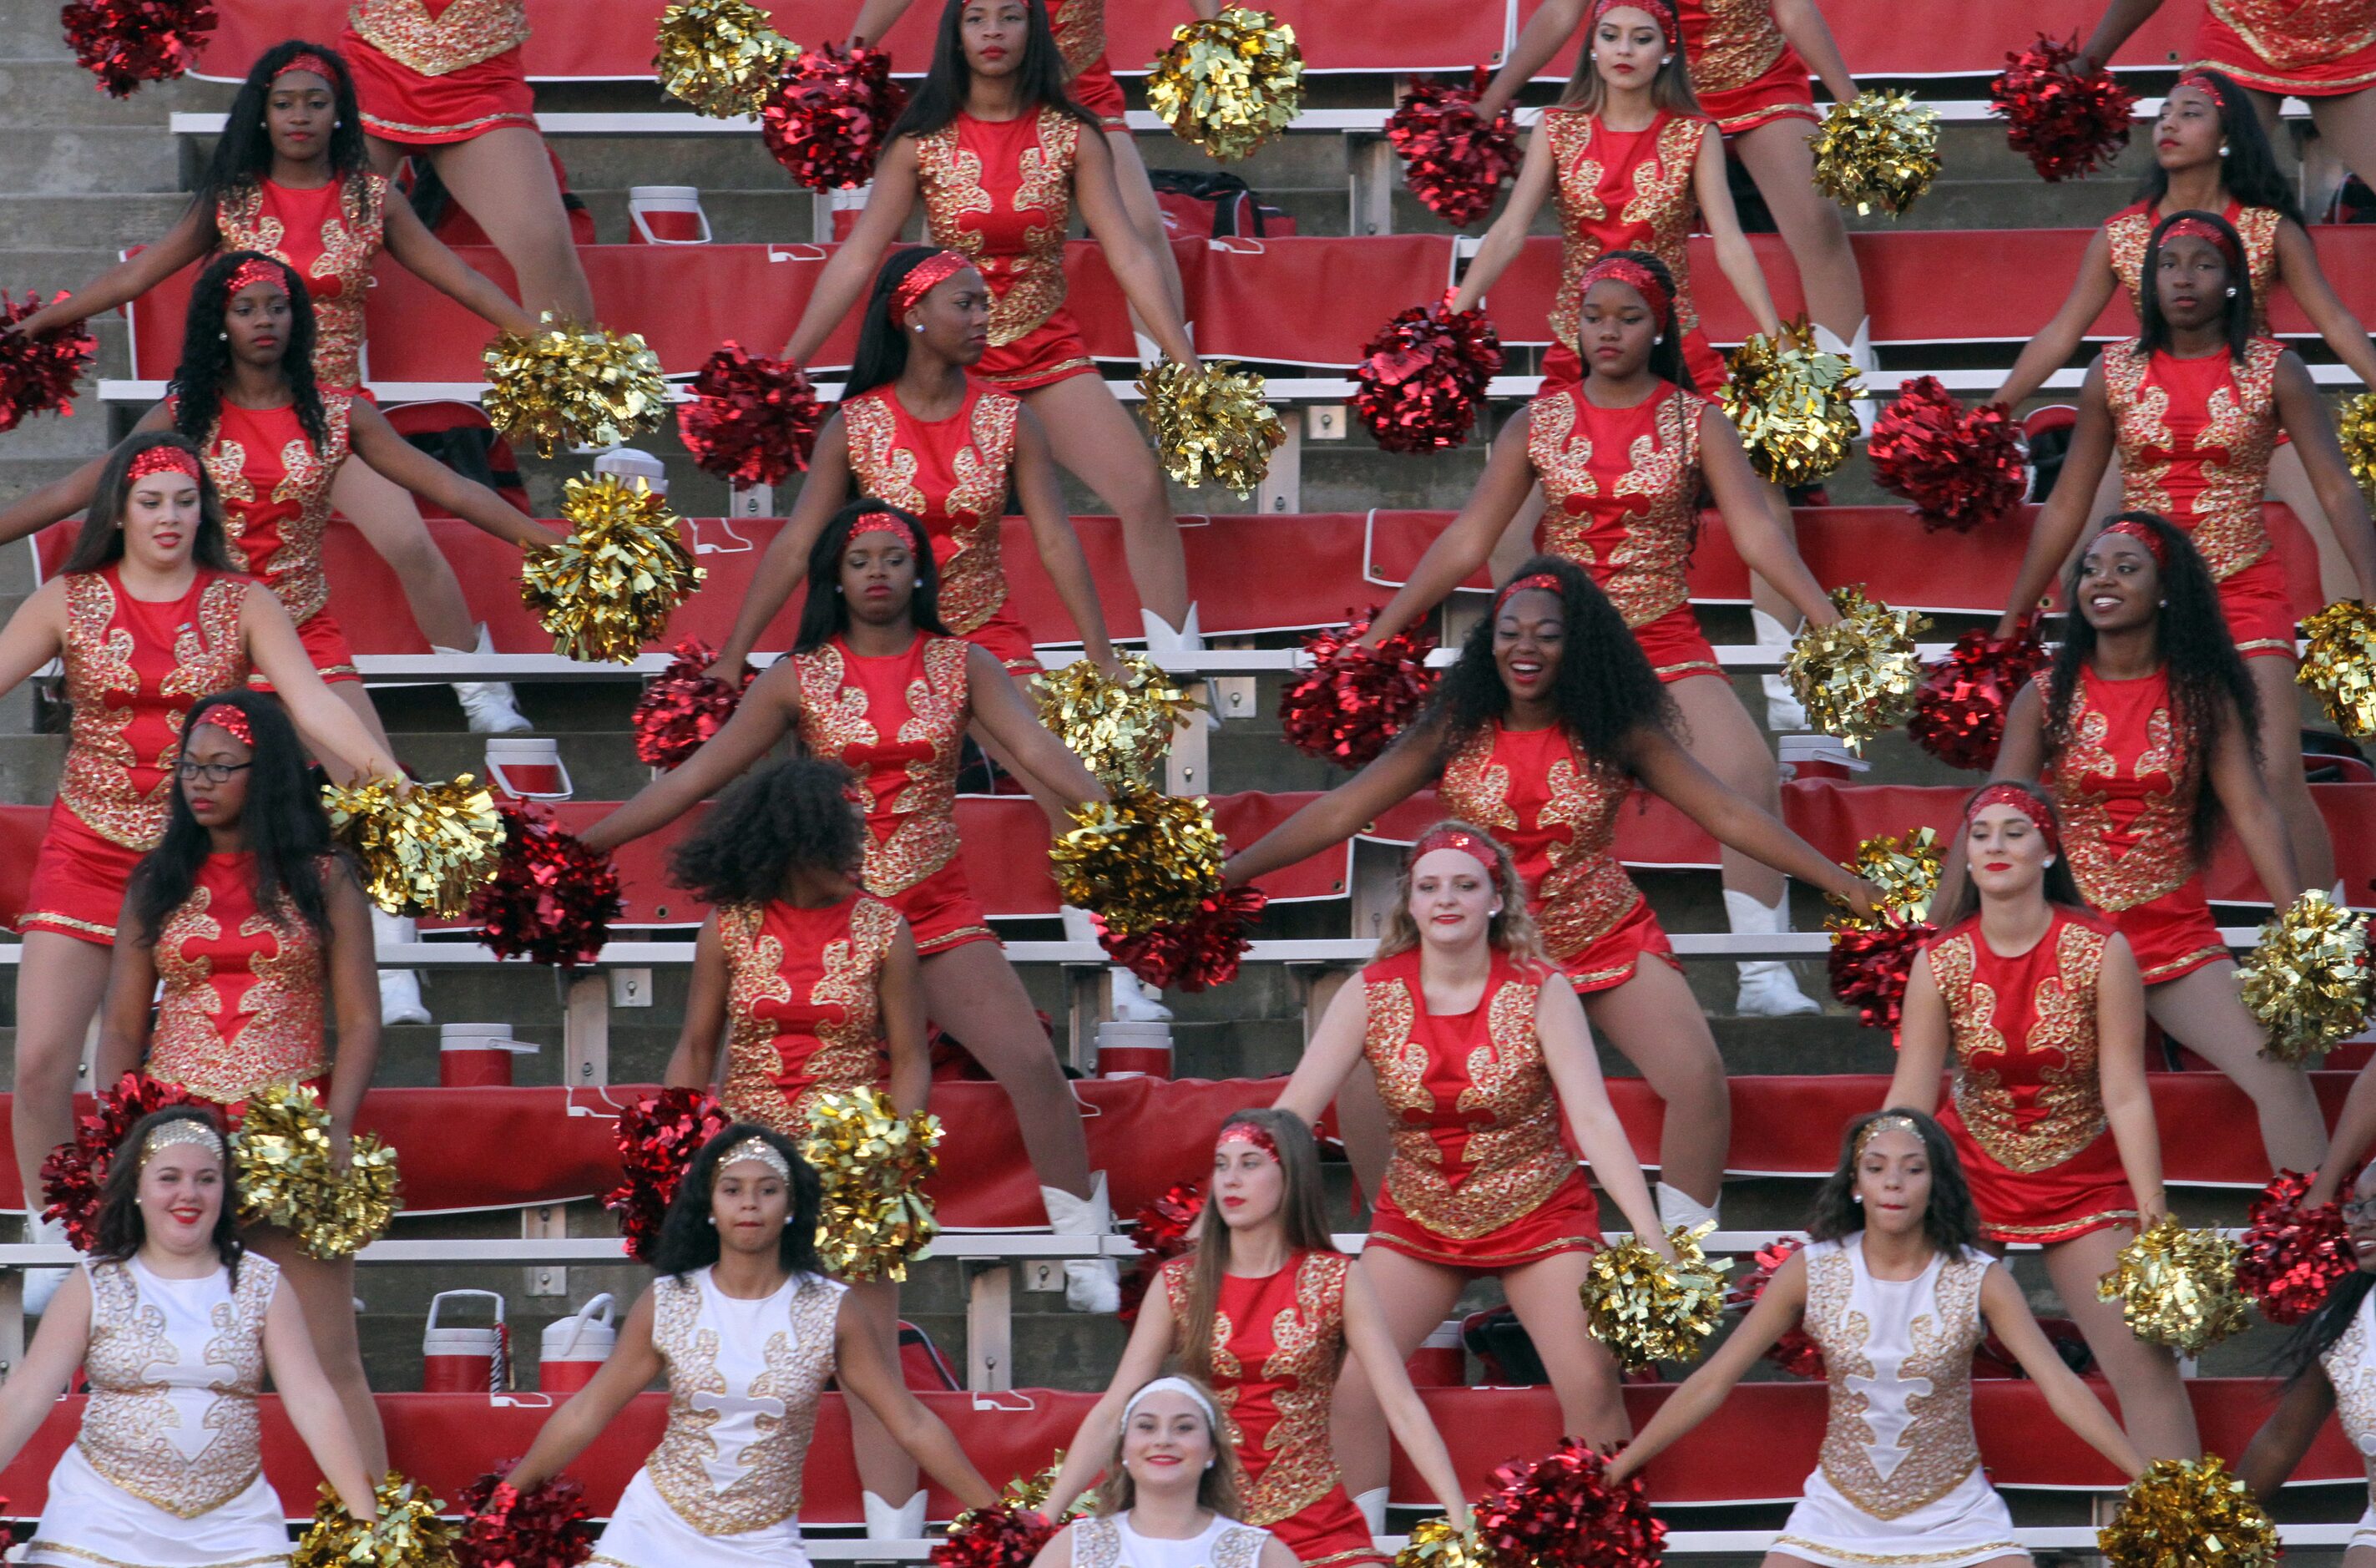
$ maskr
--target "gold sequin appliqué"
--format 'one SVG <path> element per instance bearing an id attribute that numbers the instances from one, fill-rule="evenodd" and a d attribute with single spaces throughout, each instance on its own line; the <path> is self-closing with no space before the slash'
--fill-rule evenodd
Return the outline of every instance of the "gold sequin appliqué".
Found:
<path id="1" fill-rule="evenodd" d="M 2181 887 L 2195 873 L 2191 821 L 2201 782 L 2174 733 L 2168 707 L 2157 707 L 2147 720 L 2147 744 L 2128 774 L 2140 783 L 2158 778 L 2162 788 L 2145 791 L 2141 808 L 2124 827 L 2115 826 L 2107 786 L 2121 778 L 2120 765 L 2109 748 L 2109 717 L 2090 704 L 2084 672 L 2073 692 L 2070 739 L 2053 767 L 2054 796 L 2066 826 L 2062 842 L 2075 878 L 2091 908 L 2112 914 L 2152 901 Z M 2042 671 L 2037 681 L 2043 697 L 2047 676 Z"/>
<path id="2" fill-rule="evenodd" d="M 1018 252 L 993 255 L 989 236 L 961 221 L 968 215 L 994 213 L 995 199 L 984 184 L 980 156 L 960 145 L 958 121 L 918 140 L 919 174 L 932 244 L 959 252 L 974 261 L 993 291 L 988 339 L 993 349 L 1018 341 L 1045 322 L 1065 301 L 1068 288 L 1063 267 L 1063 247 L 1070 219 L 1072 178 L 1081 124 L 1055 108 L 1043 108 L 1034 125 L 1034 145 L 1023 150 L 1010 211 L 1040 218 L 1024 228 Z"/>
<path id="3" fill-rule="evenodd" d="M 1327 1425 L 1335 1385 L 1343 1356 L 1343 1294 L 1349 1260 L 1342 1255 L 1311 1252 L 1297 1262 L 1295 1307 L 1277 1313 L 1270 1326 L 1275 1348 L 1262 1364 L 1262 1377 L 1282 1384 L 1271 1395 L 1278 1418 L 1263 1441 L 1271 1459 L 1244 1499 L 1244 1522 L 1265 1527 L 1291 1516 L 1325 1496 L 1341 1479 Z"/>
<path id="4" fill-rule="evenodd" d="M 361 0 L 350 9 L 349 23 L 358 37 L 395 60 L 425 77 L 445 76 L 496 56 L 522 43 L 530 33 L 525 0 L 456 0 L 434 18 L 423 0 Z"/>
<path id="5" fill-rule="evenodd" d="M 1020 401 L 1007 394 L 985 390 L 976 398 L 969 423 L 968 443 L 956 454 L 953 466 L 956 483 L 944 500 L 954 551 L 943 564 L 939 605 L 945 626 L 961 636 L 981 626 L 1005 601 L 1008 590 L 1002 562 L 1001 517 L 1009 488 Z"/>
<path id="6" fill-rule="evenodd" d="M 1690 63 L 1693 86 L 1701 93 L 1727 91 L 1747 86 L 1776 65 L 1787 42 L 1773 16 L 1772 0 L 1704 0 L 1707 24 L 1701 50 Z"/>
<path id="7" fill-rule="evenodd" d="M 930 509 L 915 481 L 919 468 L 918 455 L 897 444 L 897 415 L 890 401 L 896 394 L 886 388 L 845 402 L 841 408 L 847 434 L 849 465 L 860 493 L 878 498 L 919 516 Z"/>
<path id="8" fill-rule="evenodd" d="M 92 1321 L 86 1367 L 91 1390 L 77 1443 L 96 1472 L 130 1494 L 183 1519 L 196 1518 L 237 1496 L 260 1474 L 260 1423 L 257 1406 L 264 1369 L 260 1336 L 279 1271 L 268 1260 L 251 1254 L 241 1259 L 238 1286 L 209 1315 L 213 1335 L 199 1351 L 202 1367 L 227 1372 L 206 1384 L 211 1396 L 199 1427 L 214 1435 L 190 1457 L 165 1433 L 182 1428 L 182 1413 L 151 1371 L 183 1364 L 160 1308 L 141 1301 L 137 1282 L 125 1264 L 105 1263 L 91 1265 Z"/>
<path id="9" fill-rule="evenodd" d="M 1679 389 L 1662 398 L 1653 415 L 1653 434 L 1635 437 L 1629 449 L 1629 469 L 1611 484 L 1611 498 L 1640 497 L 1645 506 L 1623 517 L 1624 539 L 1610 557 L 1610 576 L 1601 586 L 1631 626 L 1648 624 L 1690 601 L 1686 575 L 1696 542 L 1697 518 L 1694 505 L 1699 489 L 1699 404 Z"/>
<path id="10" fill-rule="evenodd" d="M 802 1473 L 823 1386 L 832 1372 L 839 1289 L 819 1281 L 805 1281 L 792 1292 L 786 1326 L 770 1335 L 762 1350 L 766 1369 L 752 1380 L 742 1397 L 781 1403 L 783 1414 L 755 1417 L 756 1436 L 735 1457 L 742 1474 L 722 1489 L 713 1485 L 708 1465 L 720 1457 L 713 1433 L 721 1411 L 695 1405 L 696 1396 L 727 1397 L 733 1392 L 716 1364 L 719 1345 L 717 1330 L 701 1326 L 702 1287 L 688 1276 L 656 1283 L 654 1339 L 669 1368 L 670 1403 L 667 1431 L 646 1464 L 656 1489 L 683 1521 L 707 1537 L 731 1535 L 769 1527 L 798 1513 L 802 1493 Z"/>
<path id="11" fill-rule="evenodd" d="M 2273 340 L 2256 338 L 2248 347 L 2243 363 L 2233 367 L 2231 384 L 2215 388 L 2208 400 L 2208 420 L 2195 439 L 2204 485 L 2192 502 L 2192 539 L 2218 579 L 2259 562 L 2273 548 L 2263 520 L 2263 497 L 2279 424 L 2273 383 L 2284 346 Z"/>
<path id="12" fill-rule="evenodd" d="M 790 1003 L 793 993 L 781 971 L 785 954 L 778 940 L 764 932 L 764 906 L 738 902 L 719 909 L 719 932 L 729 979 L 725 1081 L 721 1099 L 736 1117 L 748 1116 L 791 1136 L 805 1132 L 805 1115 L 786 1105 L 775 1081 L 782 1064 L 774 1045 L 776 1024 L 758 1011 L 765 1002 Z"/>
<path id="13" fill-rule="evenodd" d="M 2370 1335 L 2371 1299 L 2365 1298 L 2340 1338 L 2320 1358 L 2334 1390 L 2339 1420 L 2355 1450 L 2361 1455 L 2369 1476 L 2371 1503 L 2376 1503 L 2376 1344 Z"/>
<path id="14" fill-rule="evenodd" d="M 971 719 L 967 665 L 968 645 L 955 637 L 933 638 L 924 648 L 921 675 L 908 685 L 906 695 L 909 715 L 896 737 L 902 744 L 926 743 L 930 754 L 907 765 L 909 784 L 893 800 L 892 810 L 900 815 L 899 825 L 868 859 L 869 890 L 880 895 L 905 890 L 941 870 L 956 853 L 961 844 L 954 809 L 955 781 L 963 735 Z M 878 889 L 872 885 L 878 868 L 887 887 Z"/>
<path id="15" fill-rule="evenodd" d="M 2364 0 L 2205 0 L 2212 14 L 2236 32 L 2268 65 L 2279 70 L 2297 69 L 2341 59 L 2376 43 L 2376 10 Z"/>
<path id="16" fill-rule="evenodd" d="M 1985 1330 L 1976 1306 L 1986 1263 L 1959 1258 L 1942 1263 L 1932 1290 L 1938 1317 L 1923 1313 L 1909 1324 L 1910 1351 L 1895 1372 L 1898 1382 L 1927 1384 L 1927 1392 L 1907 1395 L 1908 1420 L 1896 1444 L 1905 1455 L 1884 1479 L 1869 1453 L 1878 1439 L 1866 1420 L 1871 1396 L 1851 1384 L 1874 1383 L 1877 1372 L 1865 1351 L 1872 1330 L 1863 1313 L 1848 1310 L 1854 1289 L 1854 1265 L 1842 1249 L 1811 1259 L 1805 1327 L 1823 1348 L 1830 1391 L 1829 1414 L 1819 1462 L 1825 1479 L 1860 1510 L 1882 1521 L 1900 1518 L 1946 1495 L 1978 1467 L 1979 1458 L 1969 1416 L 1969 1358 Z"/>
<path id="17" fill-rule="evenodd" d="M 1945 994 L 1969 1000 L 1950 1009 L 1957 1062 L 1953 1095 L 1966 1129 L 1982 1149 L 2005 1169 L 2027 1175 L 2060 1165 L 2086 1149 L 2108 1126 L 2099 1074 L 2096 1021 L 2097 985 L 2105 944 L 2103 933 L 2075 921 L 2062 923 L 2056 937 L 2056 970 L 2040 980 L 2033 996 L 2034 1024 L 2017 1053 L 2030 1058 L 2051 1057 L 2036 1066 L 2037 1116 L 2026 1123 L 2018 1116 L 2015 1094 L 2004 1087 L 2003 1076 L 2016 1050 L 1990 1023 L 1996 1001 L 1990 988 L 1970 979 L 1978 939 L 1970 933 L 1956 939 L 1958 959 L 1950 969 L 1961 977 L 1961 990 L 1949 992 L 1934 950 L 1934 969 Z M 1960 1020 L 1968 1008 L 1977 1026 L 1967 1034 Z"/>
<path id="18" fill-rule="evenodd" d="M 1568 834 L 1546 836 L 1546 869 L 1532 899 L 1538 922 L 1550 954 L 1562 964 L 1588 948 L 1631 911 L 1641 894 L 1613 853 L 1616 815 L 1631 790 L 1630 778 L 1616 770 L 1596 766 L 1570 747 L 1570 755 L 1554 762 L 1546 781 L 1548 795 L 1537 812 L 1532 830 L 1566 826 Z M 1439 802 L 1448 813 L 1466 821 L 1515 835 L 1529 831 L 1511 800 L 1513 779 L 1510 768 L 1495 760 L 1495 730 L 1489 724 L 1465 742 L 1445 766 L 1438 785 Z"/>
<path id="19" fill-rule="evenodd" d="M 164 741 L 153 755 L 142 756 L 131 737 L 145 683 L 134 662 L 137 642 L 131 628 L 116 624 L 118 600 L 104 573 L 71 574 L 66 580 L 65 691 L 73 712 L 58 797 L 94 832 L 113 843 L 146 850 L 162 833 L 172 787 L 170 770 L 178 753 L 183 705 L 167 713 Z M 159 682 L 157 699 L 189 698 L 244 683 L 248 666 L 239 627 L 247 582 L 220 576 L 200 593 L 196 618 L 177 629 L 173 651 L 175 667 Z M 153 768 L 160 775 L 145 793 L 135 781 L 135 767 Z M 134 699 L 121 707 L 111 699 L 120 696 Z"/>
<path id="20" fill-rule="evenodd" d="M 819 1045 L 809 1067 L 817 1083 L 792 1109 L 805 1121 L 810 1102 L 825 1094 L 872 1084 L 875 1079 L 883 1035 L 879 1004 L 881 974 L 902 918 L 890 905 L 862 895 L 852 912 L 849 937 L 828 943 L 822 955 L 823 972 L 808 998 L 814 1006 L 840 1008 L 840 1016 L 820 1022 L 816 1029 Z"/>
<path id="21" fill-rule="evenodd" d="M 1104 0 L 1058 0 L 1051 8 L 1051 24 L 1068 77 L 1076 77 L 1106 54 L 1107 38 Z"/>

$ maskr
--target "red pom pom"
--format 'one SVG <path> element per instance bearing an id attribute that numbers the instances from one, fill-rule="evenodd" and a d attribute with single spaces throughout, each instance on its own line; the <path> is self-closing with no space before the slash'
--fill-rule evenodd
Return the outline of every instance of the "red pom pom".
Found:
<path id="1" fill-rule="evenodd" d="M 604 1197 L 604 1206 L 618 1217 L 624 1251 L 640 1262 L 649 1263 L 666 1211 L 685 1170 L 704 1144 L 731 1123 L 717 1099 L 698 1090 L 670 1087 L 624 1111 L 614 1131 L 625 1179 Z"/>
<path id="2" fill-rule="evenodd" d="M 741 691 L 707 672 L 716 660 L 716 651 L 698 639 L 687 637 L 675 644 L 670 666 L 641 695 L 631 713 L 636 756 L 647 765 L 673 770 L 724 726 L 739 703 Z M 742 684 L 747 688 L 751 676 L 746 671 Z"/>
<path id="3" fill-rule="evenodd" d="M 2236 1282 L 2253 1297 L 2264 1316 L 2274 1324 L 2291 1324 L 2306 1319 L 2324 1302 L 2335 1285 L 2357 1270 L 2357 1257 L 2338 1204 L 2332 1202 L 2305 1209 L 2300 1204 L 2313 1179 L 2309 1175 L 2283 1170 L 2250 1205 Z"/>
<path id="4" fill-rule="evenodd" d="M 1868 448 L 1877 483 L 1909 501 L 1927 528 L 1963 530 L 2008 516 L 2021 504 L 2026 484 L 2026 468 L 2013 423 L 2002 405 L 1991 404 L 1967 410 L 1936 378 L 1925 375 L 1907 382 L 1875 422 Z"/>
<path id="5" fill-rule="evenodd" d="M 1759 1301 L 1782 1264 L 1805 1244 L 1795 1237 L 1776 1240 L 1753 1253 L 1754 1266 L 1736 1279 L 1728 1295 L 1728 1305 L 1744 1312 Z M 1765 1352 L 1764 1359 L 1794 1375 L 1808 1380 L 1824 1379 L 1826 1372 L 1819 1344 L 1801 1328 L 1793 1327 Z"/>
<path id="6" fill-rule="evenodd" d="M 45 1205 L 42 1218 L 62 1222 L 75 1249 L 88 1253 L 96 1242 L 96 1224 L 101 1189 L 115 1154 L 131 1129 L 146 1116 L 168 1107 L 196 1103 L 181 1087 L 166 1084 L 136 1072 L 125 1074 L 116 1086 L 97 1097 L 94 1111 L 77 1119 L 75 1140 L 56 1146 L 44 1158 L 40 1173 Z"/>
<path id="7" fill-rule="evenodd" d="M 1532 1568 L 1655 1568 L 1662 1560 L 1665 1526 L 1653 1516 L 1639 1474 L 1613 1486 L 1607 1479 L 1605 1456 L 1574 1440 L 1563 1437 L 1559 1446 L 1539 1461 L 1504 1465 L 1494 1473 L 1495 1489 L 1474 1505 L 1479 1539 L 1497 1561 L 1527 1563 Z"/>
<path id="8" fill-rule="evenodd" d="M 1162 990 L 1200 991 L 1235 980 L 1248 941 L 1247 928 L 1267 904 L 1266 895 L 1252 887 L 1228 888 L 1203 899 L 1194 917 L 1131 936 L 1117 936 L 1096 918 L 1100 944 L 1114 961 L 1129 968 L 1139 980 Z"/>
<path id="9" fill-rule="evenodd" d="M 1907 921 L 1899 911 L 1886 911 L 1877 925 L 1835 930 L 1828 960 L 1829 979 L 1834 994 L 1845 1004 L 1857 1008 L 1863 1028 L 1896 1029 L 1912 966 L 1920 946 L 1937 932 L 1928 922 Z"/>
<path id="10" fill-rule="evenodd" d="M 1359 386 L 1352 403 L 1358 417 L 1385 451 L 1419 454 L 1462 445 L 1467 438 L 1492 376 L 1503 367 L 1503 354 L 1496 333 L 1481 310 L 1451 312 L 1448 294 L 1444 301 L 1399 312 L 1366 346 L 1352 376 Z"/>
<path id="11" fill-rule="evenodd" d="M 2007 119 L 2010 147 L 2028 157 L 2040 177 L 2050 183 L 2085 175 L 2115 156 L 2129 141 L 2136 98 L 2102 68 L 2076 76 L 2067 68 L 2078 58 L 2075 44 L 2060 43 L 2042 35 L 2026 51 L 2008 54 L 2009 66 L 1990 81 L 1990 112 Z"/>
<path id="12" fill-rule="evenodd" d="M 74 0 L 60 10 L 65 39 L 78 64 L 97 77 L 99 87 L 113 97 L 128 97 L 144 82 L 175 79 L 191 68 L 205 37 L 218 25 L 219 18 L 209 0 Z"/>
<path id="13" fill-rule="evenodd" d="M 731 339 L 706 360 L 690 385 L 691 399 L 678 407 L 679 434 L 697 466 L 707 472 L 740 484 L 777 484 L 794 471 L 805 471 L 818 431 L 826 416 L 801 369 L 788 362 L 749 353 Z"/>
<path id="14" fill-rule="evenodd" d="M 1907 723 L 1909 733 L 1927 752 L 1955 767 L 1983 771 L 1992 768 L 2002 739 L 2006 715 L 2014 695 L 2047 665 L 2048 655 L 2034 624 L 2026 624 L 2014 637 L 1999 640 L 1979 627 L 1962 634 L 1943 659 L 1927 667 L 1918 692 L 1916 711 Z"/>
<path id="15" fill-rule="evenodd" d="M 966 1512 L 952 1523 L 943 1539 L 933 1547 L 928 1561 L 937 1568 L 1028 1568 L 1042 1548 L 1057 1535 L 1060 1526 L 1044 1514 L 1033 1509 L 1017 1508 L 1003 1502 Z"/>
<path id="16" fill-rule="evenodd" d="M 1449 87 L 1432 80 L 1418 82 L 1384 123 L 1385 137 L 1404 164 L 1406 184 L 1416 198 L 1451 226 L 1461 229 L 1491 211 L 1502 183 L 1515 175 L 1520 160 L 1515 123 L 1507 108 L 1491 124 L 1479 120 L 1475 104 L 1491 78 L 1490 67 L 1476 66 L 1468 88 Z"/>
<path id="17" fill-rule="evenodd" d="M 13 430 L 26 419 L 53 410 L 70 416 L 73 412 L 72 398 L 81 376 L 89 370 L 95 357 L 96 340 L 81 320 L 31 337 L 5 329 L 34 314 L 42 304 L 38 291 L 29 292 L 23 303 L 13 303 L 0 291 L 0 434 Z"/>
<path id="18" fill-rule="evenodd" d="M 495 876 L 473 893 L 468 917 L 481 926 L 481 941 L 501 957 L 526 956 L 540 963 L 572 968 L 594 963 L 607 939 L 609 923 L 622 913 L 619 875 L 608 854 L 589 849 L 581 840 L 553 826 L 545 812 L 534 803 L 504 802 L 497 806 L 505 833 Z"/>
<path id="19" fill-rule="evenodd" d="M 761 107 L 762 134 L 770 152 L 799 184 L 816 191 L 852 188 L 868 183 L 892 125 L 907 104 L 908 90 L 892 80 L 888 53 L 861 45 L 847 50 L 830 42 L 800 53 Z"/>
<path id="20" fill-rule="evenodd" d="M 460 1568 L 576 1568 L 592 1556 L 595 1534 L 580 1480 L 555 1475 L 525 1491 L 502 1480 L 511 1466 L 478 1477 L 463 1492 L 458 1503 L 466 1519 L 455 1542 L 454 1556 Z"/>
<path id="21" fill-rule="evenodd" d="M 1286 740 L 1300 752 L 1356 770 L 1377 757 L 1418 714 L 1435 681 L 1424 662 L 1437 644 L 1432 634 L 1408 630 L 1394 635 L 1374 650 L 1356 646 L 1379 612 L 1374 605 L 1342 628 L 1325 629 L 1306 637 L 1302 645 L 1313 667 L 1283 686 L 1278 712 Z"/>
<path id="22" fill-rule="evenodd" d="M 1146 1295 L 1153 1286 L 1164 1263 L 1187 1252 L 1192 1245 L 1191 1233 L 1202 1213 L 1206 1196 L 1200 1187 L 1192 1183 L 1176 1183 L 1137 1214 L 1132 1239 L 1142 1251 L 1120 1283 L 1122 1302 L 1116 1315 L 1125 1325 L 1134 1323 Z"/>

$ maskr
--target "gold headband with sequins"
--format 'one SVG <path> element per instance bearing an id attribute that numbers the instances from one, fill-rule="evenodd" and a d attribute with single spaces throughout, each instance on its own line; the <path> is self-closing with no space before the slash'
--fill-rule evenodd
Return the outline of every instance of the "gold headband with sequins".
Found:
<path id="1" fill-rule="evenodd" d="M 781 1179 L 789 1182 L 791 1174 L 789 1163 L 781 1152 L 765 1138 L 752 1136 L 728 1149 L 720 1158 L 716 1169 L 719 1178 L 732 1164 L 747 1161 L 759 1163 L 769 1168 Z"/>
<path id="2" fill-rule="evenodd" d="M 139 1161 L 143 1167 L 165 1148 L 179 1145 L 200 1146 L 220 1160 L 224 1155 L 224 1145 L 220 1134 L 202 1121 L 190 1117 L 179 1117 L 162 1123 L 151 1129 L 143 1141 Z"/>
<path id="3" fill-rule="evenodd" d="M 1852 1160 L 1859 1161 L 1869 1144 L 1880 1134 L 1887 1132 L 1903 1132 L 1921 1139 L 1920 1130 L 1912 1117 L 1902 1113 L 1890 1113 L 1874 1117 L 1858 1134 L 1853 1146 Z"/>

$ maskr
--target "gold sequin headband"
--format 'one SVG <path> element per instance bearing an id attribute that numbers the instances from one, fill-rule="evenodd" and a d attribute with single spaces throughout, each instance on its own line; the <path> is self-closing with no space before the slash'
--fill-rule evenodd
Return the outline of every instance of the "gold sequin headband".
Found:
<path id="1" fill-rule="evenodd" d="M 181 1144 L 202 1147 L 219 1160 L 224 1156 L 225 1146 L 220 1134 L 204 1122 L 193 1117 L 179 1117 L 152 1128 L 144 1139 L 140 1155 L 142 1168 L 165 1148 Z"/>
<path id="2" fill-rule="evenodd" d="M 1852 1161 L 1859 1161 L 1871 1142 L 1878 1135 L 1886 1132 L 1903 1132 L 1921 1139 L 1920 1129 L 1912 1117 L 1902 1113 L 1891 1113 L 1877 1116 L 1866 1123 L 1857 1135 L 1853 1146 Z"/>
<path id="3" fill-rule="evenodd" d="M 781 1179 L 789 1182 L 791 1176 L 790 1165 L 783 1154 L 765 1138 L 752 1136 L 728 1149 L 718 1162 L 712 1186 L 729 1166 L 741 1162 L 756 1162 L 769 1168 Z"/>

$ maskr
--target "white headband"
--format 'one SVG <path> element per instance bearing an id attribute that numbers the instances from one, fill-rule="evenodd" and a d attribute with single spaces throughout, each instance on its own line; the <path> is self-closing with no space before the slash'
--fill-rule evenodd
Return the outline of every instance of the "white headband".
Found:
<path id="1" fill-rule="evenodd" d="M 1222 1429 L 1215 1408 L 1205 1394 L 1185 1378 L 1166 1375 L 1149 1382 L 1134 1393 L 1126 1402 L 1123 1415 L 1123 1421 L 1126 1425 L 1137 1406 L 1151 1395 L 1163 1392 L 1180 1393 L 1190 1397 L 1203 1412 L 1211 1430 L 1218 1435 Z"/>

